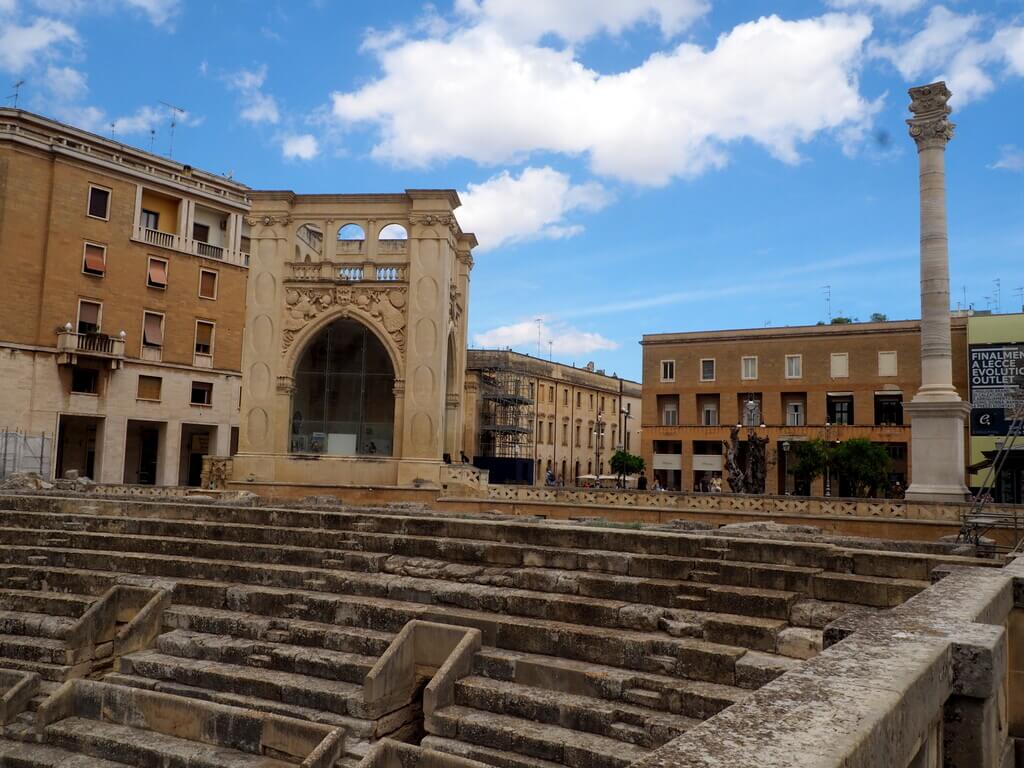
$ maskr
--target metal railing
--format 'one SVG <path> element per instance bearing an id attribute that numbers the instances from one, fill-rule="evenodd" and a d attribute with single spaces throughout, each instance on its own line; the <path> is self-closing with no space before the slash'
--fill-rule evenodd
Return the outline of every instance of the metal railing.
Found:
<path id="1" fill-rule="evenodd" d="M 38 473 L 43 479 L 50 480 L 50 458 L 52 454 L 52 438 L 44 433 L 40 435 L 34 435 L 16 430 L 12 431 L 5 429 L 0 432 L 0 481 L 15 473 L 32 472 Z"/>

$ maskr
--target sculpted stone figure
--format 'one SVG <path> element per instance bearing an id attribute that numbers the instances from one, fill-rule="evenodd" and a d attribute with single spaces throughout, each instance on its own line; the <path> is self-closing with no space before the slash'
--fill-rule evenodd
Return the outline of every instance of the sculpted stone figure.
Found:
<path id="1" fill-rule="evenodd" d="M 731 491 L 735 493 L 743 493 L 745 490 L 745 474 L 739 463 L 739 427 L 735 426 L 730 429 L 730 438 L 728 442 L 724 444 L 726 452 L 726 460 L 727 480 Z"/>

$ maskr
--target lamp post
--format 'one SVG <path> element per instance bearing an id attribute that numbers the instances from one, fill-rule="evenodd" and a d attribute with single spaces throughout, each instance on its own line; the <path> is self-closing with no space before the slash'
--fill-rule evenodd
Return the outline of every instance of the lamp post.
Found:
<path id="1" fill-rule="evenodd" d="M 830 460 L 826 451 L 825 460 L 825 471 L 826 475 L 825 484 L 825 496 L 830 498 L 831 494 L 830 473 Z M 830 436 L 831 424 L 830 422 L 825 422 L 825 436 L 826 450 L 831 441 Z"/>
<path id="2" fill-rule="evenodd" d="M 601 466 L 601 439 L 603 435 L 604 427 L 604 420 L 603 411 L 597 414 L 594 431 L 595 443 L 595 471 L 598 481 L 598 485 L 600 484 Z"/>
<path id="3" fill-rule="evenodd" d="M 788 457 L 791 446 L 789 440 L 782 442 L 783 460 L 783 495 L 789 495 Z"/>

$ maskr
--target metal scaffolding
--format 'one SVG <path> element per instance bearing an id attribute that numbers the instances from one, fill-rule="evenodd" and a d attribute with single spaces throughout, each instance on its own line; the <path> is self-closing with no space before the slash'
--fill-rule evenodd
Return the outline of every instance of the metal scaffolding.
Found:
<path id="1" fill-rule="evenodd" d="M 529 389 L 529 376 L 507 369 L 487 369 L 480 372 L 481 410 L 481 424 L 480 449 L 483 456 L 490 457 L 527 459 L 532 458 L 532 441 L 535 407 L 535 401 Z"/>

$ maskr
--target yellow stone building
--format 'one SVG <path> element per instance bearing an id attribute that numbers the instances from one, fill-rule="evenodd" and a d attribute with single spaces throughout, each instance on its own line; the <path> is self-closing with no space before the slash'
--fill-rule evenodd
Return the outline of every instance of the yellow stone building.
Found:
<path id="1" fill-rule="evenodd" d="M 104 482 L 173 485 L 198 484 L 204 454 L 231 454 L 236 439 L 245 292 L 247 283 L 249 190 L 241 184 L 20 110 L 0 109 L 0 281 L 7 299 L 0 303 L 0 440 L 6 469 L 33 469 L 46 476 L 74 470 Z M 22 451 L 21 463 L 10 461 L 12 451 Z"/>

